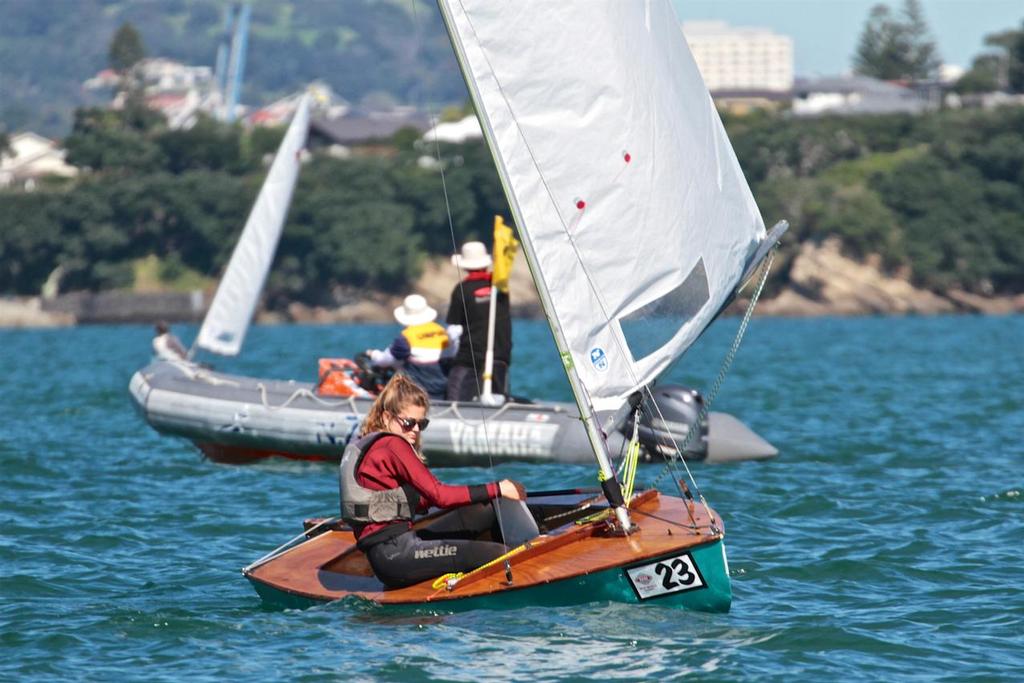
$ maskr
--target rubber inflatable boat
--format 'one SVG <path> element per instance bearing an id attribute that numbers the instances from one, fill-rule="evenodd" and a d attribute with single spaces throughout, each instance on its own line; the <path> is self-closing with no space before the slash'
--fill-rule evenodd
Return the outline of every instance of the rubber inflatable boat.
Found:
<path id="1" fill-rule="evenodd" d="M 220 462 L 243 463 L 274 456 L 306 460 L 339 460 L 347 443 L 357 433 L 373 399 L 369 396 L 323 396 L 312 383 L 247 377 L 222 373 L 185 361 L 156 361 L 134 373 L 129 385 L 132 399 L 143 419 L 159 433 L 185 438 L 195 444 L 208 458 Z M 475 402 L 434 402 L 429 413 L 431 424 L 421 435 L 424 452 L 432 466 L 487 465 L 492 462 L 513 461 L 591 462 L 594 456 L 574 403 L 510 400 L 496 406 Z M 698 429 L 685 450 L 686 458 L 716 462 L 770 458 L 778 453 L 774 447 L 729 414 L 711 412 L 703 423 L 699 419 L 701 396 L 694 390 L 676 386 L 656 387 L 654 394 L 666 423 L 658 429 L 644 417 L 637 427 L 646 459 L 658 459 L 686 441 L 690 429 Z M 631 418 L 609 432 L 608 445 L 613 452 L 623 447 L 634 427 Z"/>

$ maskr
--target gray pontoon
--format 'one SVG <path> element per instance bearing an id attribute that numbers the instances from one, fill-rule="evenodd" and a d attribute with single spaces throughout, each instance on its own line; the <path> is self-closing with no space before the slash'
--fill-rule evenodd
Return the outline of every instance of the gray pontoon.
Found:
<path id="1" fill-rule="evenodd" d="M 188 362 L 156 361 L 136 372 L 129 383 L 134 404 L 147 423 L 160 433 L 187 438 L 211 459 L 223 462 L 246 462 L 272 456 L 309 460 L 338 460 L 350 439 L 356 435 L 373 397 L 333 397 L 317 395 L 314 384 L 293 381 L 262 379 L 221 373 Z M 512 400 L 499 405 L 485 405 L 478 402 L 434 402 L 429 413 L 431 424 L 422 434 L 423 449 L 431 465 L 483 465 L 504 461 L 591 462 L 593 455 L 575 404 L 555 402 L 524 402 Z M 691 427 L 701 430 L 690 439 L 684 455 L 690 459 L 717 462 L 770 458 L 778 450 L 731 415 L 712 412 L 702 424 L 698 419 L 701 398 L 696 391 L 667 385 L 653 392 L 668 426 L 657 429 L 644 417 L 638 430 L 646 459 L 655 459 L 673 451 L 672 444 L 682 446 Z M 634 427 L 629 419 L 607 436 L 610 450 L 619 451 Z"/>

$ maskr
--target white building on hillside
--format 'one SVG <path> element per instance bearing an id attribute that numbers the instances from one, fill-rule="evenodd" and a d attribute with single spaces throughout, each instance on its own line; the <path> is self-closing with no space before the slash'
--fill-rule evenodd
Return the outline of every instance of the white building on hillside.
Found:
<path id="1" fill-rule="evenodd" d="M 422 136 L 421 140 L 431 144 L 435 142 L 462 143 L 472 139 L 483 139 L 483 133 L 476 115 L 471 114 L 458 121 L 440 123 L 428 131 Z"/>
<path id="2" fill-rule="evenodd" d="M 794 63 L 793 40 L 788 36 L 774 33 L 767 28 L 735 27 L 719 21 L 683 22 L 682 30 L 707 87 L 713 93 L 727 91 L 763 91 L 784 92 L 791 90 L 794 80 Z"/>
<path id="3" fill-rule="evenodd" d="M 0 156 L 0 187 L 20 186 L 29 191 L 35 188 L 36 180 L 44 176 L 75 177 L 79 170 L 65 162 L 66 152 L 54 141 L 31 132 L 25 132 L 9 137 L 9 150 Z"/>
<path id="4" fill-rule="evenodd" d="M 792 113 L 796 116 L 848 115 L 904 113 L 917 114 L 937 108 L 939 102 L 928 99 L 927 93 L 919 92 L 898 84 L 882 81 L 864 76 L 837 76 L 812 79 L 800 79 L 795 83 L 792 104 Z"/>
<path id="5" fill-rule="evenodd" d="M 222 106 L 222 97 L 214 82 L 212 70 L 207 66 L 190 66 L 165 58 L 148 58 L 140 61 L 123 77 L 108 69 L 101 72 L 84 83 L 85 89 L 98 91 L 117 90 L 123 86 L 125 78 L 134 87 L 142 91 L 148 107 L 161 113 L 167 118 L 169 127 L 173 129 L 187 129 L 194 125 L 201 113 L 215 116 Z M 115 110 L 125 106 L 126 90 L 122 89 L 115 93 L 111 105 Z"/>

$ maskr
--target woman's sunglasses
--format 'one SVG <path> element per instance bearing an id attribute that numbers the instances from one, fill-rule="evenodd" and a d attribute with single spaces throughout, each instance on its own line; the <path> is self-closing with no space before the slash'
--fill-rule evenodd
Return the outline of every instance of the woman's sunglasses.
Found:
<path id="1" fill-rule="evenodd" d="M 407 432 L 412 430 L 414 427 L 418 426 L 421 432 L 426 429 L 430 422 L 428 418 L 417 419 L 405 417 L 396 417 L 397 420 L 402 429 Z"/>

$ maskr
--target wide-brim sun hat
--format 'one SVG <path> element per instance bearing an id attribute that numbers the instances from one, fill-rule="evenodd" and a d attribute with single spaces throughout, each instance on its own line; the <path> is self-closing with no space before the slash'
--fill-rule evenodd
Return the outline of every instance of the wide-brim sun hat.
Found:
<path id="1" fill-rule="evenodd" d="M 456 254 L 451 257 L 453 265 L 464 270 L 477 270 L 489 268 L 492 264 L 492 260 L 485 245 L 481 242 L 477 241 L 470 241 L 462 245 L 460 254 Z"/>
<path id="2" fill-rule="evenodd" d="M 412 294 L 405 298 L 402 305 L 394 309 L 394 317 L 401 324 L 406 326 L 419 325 L 434 321 L 437 316 L 437 311 L 428 305 L 424 297 L 417 294 Z"/>

